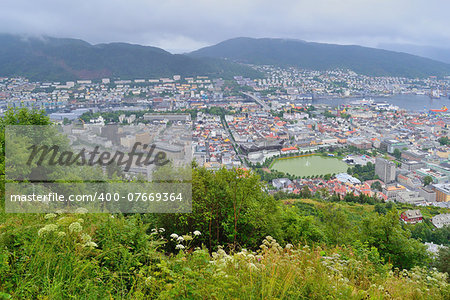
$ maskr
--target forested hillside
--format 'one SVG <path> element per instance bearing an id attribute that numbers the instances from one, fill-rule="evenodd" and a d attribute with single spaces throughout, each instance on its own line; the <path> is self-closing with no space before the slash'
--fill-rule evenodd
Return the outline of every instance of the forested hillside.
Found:
<path id="1" fill-rule="evenodd" d="M 105 77 L 126 79 L 170 77 L 174 75 L 193 76 L 197 75 L 229 78 L 237 74 L 253 77 L 262 75 L 248 67 L 219 59 L 210 58 L 200 59 L 189 57 L 185 55 L 172 54 L 160 48 L 123 43 L 115 43 L 92 45 L 82 40 L 46 37 L 23 37 L 14 35 L 0 34 L 0 68 L 1 76 L 23 76 L 36 81 L 59 81 L 81 79 L 99 79 Z"/>
<path id="2" fill-rule="evenodd" d="M 410 54 L 353 45 L 343 45 L 309 42 L 298 40 L 267 38 L 236 38 L 194 51 L 191 55 L 199 58 L 204 57 L 225 58 L 241 62 L 260 65 L 272 65 L 286 67 L 291 66 L 314 70 L 349 69 L 358 73 L 373 76 L 398 76 L 409 77 L 444 76 L 450 74 L 450 65 L 442 62 Z"/>

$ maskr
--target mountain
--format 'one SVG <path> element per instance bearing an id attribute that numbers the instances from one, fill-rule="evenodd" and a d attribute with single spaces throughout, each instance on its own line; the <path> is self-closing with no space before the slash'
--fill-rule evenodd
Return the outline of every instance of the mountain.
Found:
<path id="1" fill-rule="evenodd" d="M 423 46 L 411 44 L 402 44 L 382 43 L 377 46 L 377 48 L 408 53 L 432 59 L 450 64 L 450 48 L 427 46 Z"/>
<path id="2" fill-rule="evenodd" d="M 201 59 L 191 57 L 184 55 L 174 55 L 160 48 L 123 43 L 114 43 L 93 45 L 81 40 L 75 39 L 44 37 L 26 37 L 4 34 L 0 34 L 0 76 L 25 76 L 33 80 L 55 80 L 94 79 L 105 77 L 128 79 L 144 77 L 148 78 L 170 76 L 177 74 L 184 76 L 206 75 L 226 78 L 238 74 L 258 78 L 261 74 L 248 67 L 220 59 L 211 58 Z"/>
<path id="3" fill-rule="evenodd" d="M 308 42 L 297 40 L 262 38 L 258 39 L 250 38 L 235 38 L 217 44 L 213 46 L 205 47 L 190 53 L 191 57 L 202 57 L 225 58 L 242 63 L 284 66 L 294 66 L 309 69 L 323 70 L 339 68 L 350 69 L 358 73 L 374 76 L 390 76 L 423 77 L 431 75 L 441 76 L 450 74 L 450 65 L 448 64 L 409 54 L 353 45 L 342 45 Z"/>

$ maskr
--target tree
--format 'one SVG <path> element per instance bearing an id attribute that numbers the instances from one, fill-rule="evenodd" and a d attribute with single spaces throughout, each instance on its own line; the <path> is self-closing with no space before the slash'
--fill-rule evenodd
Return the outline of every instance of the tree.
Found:
<path id="1" fill-rule="evenodd" d="M 450 274 L 450 248 L 448 247 L 443 247 L 439 249 L 438 255 L 434 263 L 434 266 L 441 272 Z"/>
<path id="2" fill-rule="evenodd" d="M 326 238 L 324 233 L 321 229 L 315 218 L 311 216 L 303 216 L 299 215 L 297 207 L 285 207 L 283 211 L 283 215 L 281 228 L 284 234 L 285 240 L 293 243 L 304 242 L 302 243 L 321 242 L 325 242 Z"/>
<path id="3" fill-rule="evenodd" d="M 329 204 L 323 211 L 323 215 L 322 220 L 326 225 L 326 231 L 328 239 L 331 244 L 338 245 L 346 244 L 348 242 L 352 239 L 352 226 L 346 214 L 342 208 L 333 204 Z"/>
<path id="4" fill-rule="evenodd" d="M 1 146 L 0 153 L 0 166 L 2 174 L 4 174 L 4 170 L 5 148 L 5 129 L 7 125 L 47 125 L 51 124 L 49 117 L 45 115 L 45 111 L 33 110 L 29 110 L 25 108 L 19 109 L 15 109 L 9 108 L 6 112 L 4 117 L 0 121 L 0 142 Z"/>
<path id="5" fill-rule="evenodd" d="M 401 151 L 397 148 L 396 148 L 393 153 L 393 156 L 398 159 L 402 158 L 401 157 Z"/>
<path id="6" fill-rule="evenodd" d="M 433 178 L 429 175 L 428 175 L 424 177 L 424 186 L 426 186 L 432 183 L 433 182 Z"/>
<path id="7" fill-rule="evenodd" d="M 375 190 L 382 191 L 382 187 L 380 182 L 378 181 L 374 181 L 376 182 L 372 183 L 371 188 L 373 190 Z"/>
<path id="8" fill-rule="evenodd" d="M 400 223 L 398 213 L 394 211 L 390 211 L 385 215 L 371 216 L 366 218 L 362 224 L 362 233 L 363 241 L 368 243 L 371 246 L 376 247 L 385 260 L 392 263 L 394 267 L 397 267 L 403 269 L 409 269 L 415 266 L 427 263 L 429 257 L 426 251 L 426 246 L 419 241 L 410 237 L 410 231 L 403 229 Z"/>
<path id="9" fill-rule="evenodd" d="M 214 172 L 203 168 L 192 168 L 192 214 L 163 214 L 157 215 L 157 226 L 165 228 L 168 232 L 177 233 L 191 232 L 198 230 L 204 234 L 199 239 L 199 245 L 204 244 L 212 251 L 219 245 L 250 247 L 257 244 L 262 236 L 270 235 L 274 237 L 281 236 L 279 220 L 279 205 L 274 198 L 265 192 L 259 177 L 251 172 L 240 169 L 228 170 L 224 168 Z"/>
<path id="10" fill-rule="evenodd" d="M 382 214 L 384 215 L 388 212 L 387 211 L 384 205 L 380 203 L 377 203 L 374 208 L 374 211 L 378 213 L 378 214 Z"/>
<path id="11" fill-rule="evenodd" d="M 438 140 L 440 144 L 444 146 L 449 145 L 450 145 L 450 141 L 449 137 L 445 136 L 438 139 Z"/>

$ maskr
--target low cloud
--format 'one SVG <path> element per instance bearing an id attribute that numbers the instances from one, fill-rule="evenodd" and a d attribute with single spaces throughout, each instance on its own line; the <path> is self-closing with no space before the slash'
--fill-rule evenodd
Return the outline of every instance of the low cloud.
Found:
<path id="1" fill-rule="evenodd" d="M 288 0 L 270 1 L 266 0 L 226 1 L 194 0 L 167 0 L 163 1 L 143 0 L 131 0 L 127 1 L 111 0 L 67 1 L 61 0 L 2 0 L 0 12 L 0 32 L 9 33 L 81 38 L 92 43 L 120 41 L 136 43 L 161 47 L 172 52 L 182 52 L 189 51 L 227 39 L 240 36 L 293 38 L 314 41 L 375 46 L 380 43 L 409 43 L 413 44 L 450 47 L 450 31 L 446 30 L 450 24 L 448 13 L 450 9 L 450 2 L 434 0 L 429 1 L 407 0 L 318 0 L 310 1 Z"/>

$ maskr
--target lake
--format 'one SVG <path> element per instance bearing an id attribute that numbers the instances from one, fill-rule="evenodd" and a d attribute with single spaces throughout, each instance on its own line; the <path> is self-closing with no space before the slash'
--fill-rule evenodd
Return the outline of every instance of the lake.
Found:
<path id="1" fill-rule="evenodd" d="M 342 161 L 336 158 L 330 157 L 325 157 L 317 155 L 312 155 L 314 156 L 300 157 L 279 159 L 275 161 L 271 169 L 297 176 L 304 176 L 321 175 L 337 173 L 346 172 L 348 168 L 348 165 Z"/>

